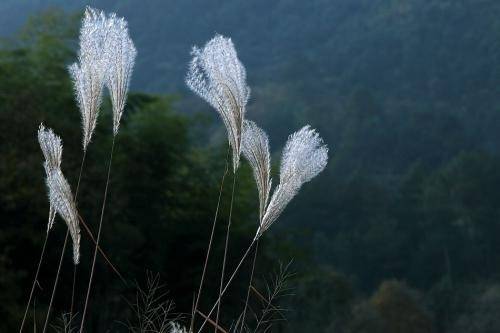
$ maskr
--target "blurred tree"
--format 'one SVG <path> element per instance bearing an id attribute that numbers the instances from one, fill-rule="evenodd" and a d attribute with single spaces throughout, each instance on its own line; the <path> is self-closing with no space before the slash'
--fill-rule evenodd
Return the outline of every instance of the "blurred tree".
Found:
<path id="1" fill-rule="evenodd" d="M 352 332 L 375 332 L 398 333 L 404 332 L 411 333 L 430 333 L 435 331 L 433 327 L 432 318 L 422 306 L 418 295 L 415 291 L 410 289 L 403 283 L 393 280 L 382 283 L 376 293 L 365 303 L 360 305 L 354 316 Z"/>

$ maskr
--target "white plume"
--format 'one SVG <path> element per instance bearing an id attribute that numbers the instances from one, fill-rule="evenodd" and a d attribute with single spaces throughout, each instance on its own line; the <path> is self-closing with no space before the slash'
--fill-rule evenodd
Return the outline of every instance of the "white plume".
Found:
<path id="1" fill-rule="evenodd" d="M 54 209 L 62 218 L 66 223 L 73 241 L 73 257 L 75 265 L 79 263 L 80 234 L 80 230 L 78 218 L 78 214 L 70 186 L 59 168 L 47 174 L 47 183 L 49 194 L 49 200 L 51 205 Z"/>
<path id="2" fill-rule="evenodd" d="M 263 218 L 268 201 L 271 187 L 270 168 L 271 168 L 269 142 L 267 134 L 252 121 L 244 120 L 241 148 L 243 154 L 248 161 L 252 168 L 254 177 L 256 182 L 259 195 L 259 217 L 261 223 Z"/>
<path id="3" fill-rule="evenodd" d="M 129 35 L 127 23 L 123 18 L 118 18 L 115 14 L 111 14 L 109 20 L 113 21 L 109 40 L 106 46 L 107 49 L 106 53 L 109 58 L 109 67 L 106 85 L 110 93 L 113 109 L 113 132 L 115 136 L 118 133 L 120 122 L 124 109 L 133 68 L 137 52 L 132 40 Z"/>
<path id="4" fill-rule="evenodd" d="M 217 35 L 201 49 L 194 47 L 192 51 L 192 58 L 186 79 L 188 87 L 214 107 L 220 115 L 227 130 L 228 139 L 232 148 L 233 156 L 233 169 L 235 173 L 239 165 L 241 138 L 243 122 L 246 110 L 246 105 L 250 94 L 250 90 L 246 83 L 246 72 L 244 66 L 239 60 L 235 49 L 231 39 Z"/>
<path id="5" fill-rule="evenodd" d="M 290 135 L 283 151 L 280 169 L 280 182 L 274 191 L 259 228 L 256 237 L 260 237 L 272 224 L 279 216 L 288 204 L 298 192 L 303 184 L 309 181 L 321 172 L 326 167 L 328 159 L 328 149 L 316 131 L 309 126 L 305 126 L 294 134 Z"/>
<path id="6" fill-rule="evenodd" d="M 51 129 L 46 129 L 42 123 L 39 127 L 37 135 L 40 146 L 45 159 L 44 165 L 47 177 L 52 171 L 60 168 L 62 156 L 62 143 L 61 138 L 54 133 Z M 47 228 L 47 232 L 49 232 L 53 225 L 55 218 L 56 212 L 53 207 L 51 203 L 50 204 L 48 221 Z"/>
<path id="7" fill-rule="evenodd" d="M 80 235 L 80 231 L 78 219 L 78 213 L 70 187 L 67 181 L 64 177 L 61 170 L 61 165 L 62 151 L 63 147 L 61 138 L 54 133 L 51 129 L 47 129 L 41 124 L 38 131 L 38 140 L 42 151 L 45 158 L 44 167 L 46 174 L 46 183 L 48 191 L 49 201 L 50 206 L 48 227 L 47 232 L 52 228 L 56 213 L 61 216 L 69 228 L 73 243 L 73 251 L 74 263 L 78 265 L 79 259 Z"/>
<path id="8" fill-rule="evenodd" d="M 73 81 L 76 98 L 81 113 L 83 133 L 83 150 L 86 151 L 87 147 L 90 142 L 97 123 L 97 120 L 102 99 L 102 93 L 107 74 L 109 58 L 106 46 L 109 36 L 111 27 L 115 23 L 113 19 L 107 18 L 104 12 L 88 7 L 87 6 L 80 31 L 78 62 L 71 65 L 68 69 Z"/>

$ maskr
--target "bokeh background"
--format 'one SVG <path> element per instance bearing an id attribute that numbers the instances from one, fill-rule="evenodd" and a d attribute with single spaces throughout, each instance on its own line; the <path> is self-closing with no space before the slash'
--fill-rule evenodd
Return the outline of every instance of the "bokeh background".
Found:
<path id="1" fill-rule="evenodd" d="M 226 135 L 214 111 L 185 87 L 184 79 L 192 45 L 202 45 L 216 33 L 231 37 L 246 68 L 252 93 L 246 117 L 258 122 L 270 135 L 275 180 L 278 176 L 280 151 L 289 134 L 308 123 L 317 128 L 331 149 L 329 167 L 301 191 L 263 240 L 257 267 L 257 284 L 262 287 L 279 265 L 291 261 L 293 295 L 280 301 L 288 321 L 275 324 L 273 332 L 500 332 L 500 2 L 493 0 L 298 0 L 171 1 L 111 0 L 95 1 L 1 0 L 0 5 L 0 331 L 18 330 L 45 234 L 48 209 L 41 156 L 36 139 L 36 130 L 41 121 L 61 135 L 64 142 L 63 169 L 74 188 L 81 156 L 80 121 L 66 67 L 75 60 L 79 22 L 86 4 L 126 17 L 138 52 L 127 108 L 119 134 L 101 245 L 130 284 L 125 286 L 102 260 L 98 262 L 87 332 L 119 332 L 132 312 L 127 302 L 136 294 L 133 282 L 143 285 L 147 271 L 159 273 L 179 314 L 189 313 L 200 274 L 226 156 Z M 79 206 L 82 217 L 96 230 L 111 139 L 110 101 L 105 97 L 97 131 L 91 145 L 80 191 Z M 233 267 L 252 237 L 258 217 L 257 193 L 248 165 L 244 164 L 237 183 L 229 267 Z M 43 321 L 66 228 L 60 219 L 50 237 L 32 316 Z M 229 207 L 231 175 L 224 190 L 215 248 L 202 309 L 207 310 L 215 297 Z M 223 304 L 223 323 L 227 327 L 242 308 L 249 267 L 245 269 Z M 54 320 L 68 308 L 73 270 L 68 250 L 56 302 Z M 90 263 L 91 243 L 83 236 L 83 253 L 78 275 L 76 308 L 81 310 Z"/>

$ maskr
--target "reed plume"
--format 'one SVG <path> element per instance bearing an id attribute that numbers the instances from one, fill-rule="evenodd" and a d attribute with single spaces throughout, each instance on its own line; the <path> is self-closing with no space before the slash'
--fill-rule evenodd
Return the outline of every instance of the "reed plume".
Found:
<path id="1" fill-rule="evenodd" d="M 267 134 L 252 121 L 245 120 L 243 128 L 242 143 L 242 152 L 244 156 L 248 161 L 251 166 L 258 191 L 259 199 L 259 221 L 262 221 L 269 198 L 272 181 L 270 177 L 271 162 L 270 157 L 269 140 Z"/>
<path id="2" fill-rule="evenodd" d="M 220 35 L 216 35 L 201 49 L 193 46 L 192 55 L 193 57 L 189 66 L 186 82 L 189 88 L 212 106 L 220 115 L 227 130 L 228 139 L 232 149 L 233 167 L 234 173 L 238 169 L 240 157 L 241 136 L 246 107 L 250 94 L 250 89 L 246 83 L 246 71 L 243 65 L 237 57 L 237 53 L 230 38 L 227 38 Z"/>
<path id="3" fill-rule="evenodd" d="M 111 14 L 109 19 L 113 21 L 109 41 L 106 45 L 106 53 L 110 58 L 108 62 L 109 65 L 107 78 L 105 83 L 109 91 L 113 108 L 113 134 L 116 136 L 118 132 L 121 118 L 124 110 L 130 81 L 135 60 L 137 53 L 135 46 L 129 35 L 127 23 L 123 18 L 118 18 L 115 14 Z"/>
<path id="4" fill-rule="evenodd" d="M 72 238 L 73 244 L 73 258 L 75 265 L 79 263 L 80 232 L 77 209 L 73 197 L 70 186 L 63 174 L 60 167 L 62 154 L 62 142 L 59 136 L 55 135 L 51 129 L 47 129 L 41 124 L 38 131 L 38 137 L 41 149 L 45 158 L 44 167 L 46 174 L 46 185 L 48 190 L 48 194 L 50 207 L 48 230 L 52 227 L 56 213 L 60 215 L 65 222 Z"/>
<path id="5" fill-rule="evenodd" d="M 47 176 L 47 180 L 51 172 L 60 168 L 62 156 L 62 142 L 59 136 L 58 136 L 50 129 L 46 129 L 43 124 L 40 124 L 37 134 L 38 141 L 45 160 L 44 166 Z M 28 301 L 21 324 L 20 332 L 22 332 L 34 292 L 36 283 L 37 283 L 40 270 L 43 260 L 50 230 L 52 229 L 56 215 L 56 211 L 51 201 L 49 199 L 49 210 L 47 228 L 47 233 L 45 237 L 36 271 L 33 281 Z"/>
<path id="6" fill-rule="evenodd" d="M 284 148 L 282 155 L 280 170 L 280 182 L 274 191 L 256 234 L 257 239 L 273 224 L 288 204 L 299 191 L 303 184 L 309 181 L 323 171 L 327 164 L 328 158 L 328 149 L 316 131 L 308 125 L 289 136 Z"/>
<path id="7" fill-rule="evenodd" d="M 46 171 L 47 175 L 51 171 L 60 168 L 62 157 L 62 142 L 60 137 L 55 134 L 51 129 L 45 129 L 44 125 L 40 123 L 39 129 L 37 134 L 40 147 L 44 156 L 49 172 Z M 47 233 L 51 230 L 56 216 L 56 212 L 51 202 L 49 201 L 50 206 L 49 209 L 49 215 L 47 227 Z"/>
<path id="8" fill-rule="evenodd" d="M 54 209 L 61 217 L 65 221 L 70 233 L 73 243 L 73 259 L 75 265 L 79 263 L 79 258 L 80 254 L 79 250 L 80 244 L 80 230 L 78 218 L 78 214 L 70 186 L 60 169 L 57 169 L 47 174 L 47 184 L 50 202 Z"/>
<path id="9" fill-rule="evenodd" d="M 100 107 L 102 100 L 103 89 L 107 75 L 109 58 L 107 44 L 109 39 L 110 29 L 115 23 L 113 19 L 107 18 L 104 12 L 88 7 L 87 6 L 80 31 L 79 44 L 78 62 L 69 66 L 68 70 L 73 81 L 76 98 L 81 114 L 83 134 L 82 145 L 85 152 L 91 139 L 96 126 Z"/>

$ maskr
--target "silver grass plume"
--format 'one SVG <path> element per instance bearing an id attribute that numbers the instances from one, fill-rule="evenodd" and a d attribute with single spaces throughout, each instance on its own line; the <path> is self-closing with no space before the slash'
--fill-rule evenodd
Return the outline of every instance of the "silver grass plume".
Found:
<path id="1" fill-rule="evenodd" d="M 271 187 L 270 168 L 271 168 L 270 157 L 269 140 L 267 134 L 252 121 L 245 120 L 243 126 L 241 149 L 243 154 L 248 161 L 253 171 L 253 173 L 257 186 L 259 197 L 259 221 L 262 222 L 269 197 Z"/>
<path id="2" fill-rule="evenodd" d="M 72 193 L 69 184 L 62 174 L 61 167 L 62 151 L 63 147 L 61 138 L 54 133 L 51 129 L 47 129 L 41 124 L 38 130 L 38 140 L 42 151 L 45 158 L 44 167 L 46 174 L 46 183 L 48 192 L 50 208 L 49 215 L 48 231 L 52 228 L 56 213 L 60 215 L 66 223 L 70 231 L 73 242 L 73 255 L 75 264 L 79 263 L 80 231 L 78 221 L 78 214 Z"/>
<path id="3" fill-rule="evenodd" d="M 135 47 L 129 35 L 127 23 L 123 18 L 117 18 L 115 14 L 111 14 L 110 18 L 114 23 L 112 27 L 106 53 L 109 57 L 109 65 L 106 85 L 109 91 L 113 107 L 113 132 L 115 136 L 118 133 L 120 122 L 125 106 L 130 80 L 137 52 Z"/>
<path id="4" fill-rule="evenodd" d="M 100 106 L 102 99 L 102 94 L 107 72 L 109 58 L 106 53 L 107 50 L 106 45 L 108 38 L 110 29 L 115 20 L 107 18 L 104 12 L 88 7 L 87 6 L 80 31 L 78 62 L 70 65 L 68 69 L 73 81 L 76 98 L 81 113 L 83 132 L 83 138 L 82 142 L 84 152 L 86 150 L 96 126 Z"/>
<path id="5" fill-rule="evenodd" d="M 58 168 L 49 173 L 47 178 L 47 182 L 50 204 L 66 223 L 73 241 L 73 257 L 75 265 L 79 263 L 80 233 L 80 229 L 78 219 L 78 214 L 71 189 L 60 168 Z"/>
<path id="6" fill-rule="evenodd" d="M 186 78 L 186 82 L 189 88 L 214 107 L 221 117 L 226 128 L 229 142 L 232 148 L 233 158 L 233 169 L 235 173 L 239 165 L 242 127 L 250 92 L 250 90 L 246 83 L 246 71 L 243 65 L 237 57 L 237 53 L 230 38 L 226 38 L 220 35 L 216 35 L 201 49 L 193 47 L 191 60 Z"/>
<path id="7" fill-rule="evenodd" d="M 316 131 L 307 125 L 298 131 L 289 136 L 283 151 L 280 168 L 280 183 L 275 189 L 256 235 L 256 238 L 260 237 L 272 224 L 279 216 L 288 204 L 298 192 L 303 184 L 309 181 L 321 172 L 326 167 L 328 159 L 328 149 Z"/>
<path id="8" fill-rule="evenodd" d="M 43 154 L 45 159 L 44 167 L 46 172 L 47 177 L 49 177 L 50 173 L 56 169 L 60 168 L 62 156 L 62 143 L 61 138 L 54 133 L 51 129 L 46 129 L 43 124 L 40 124 L 38 131 L 38 140 Z M 55 218 L 56 212 L 52 204 L 50 203 L 48 223 L 47 226 L 47 232 L 49 232 L 53 225 Z"/>

